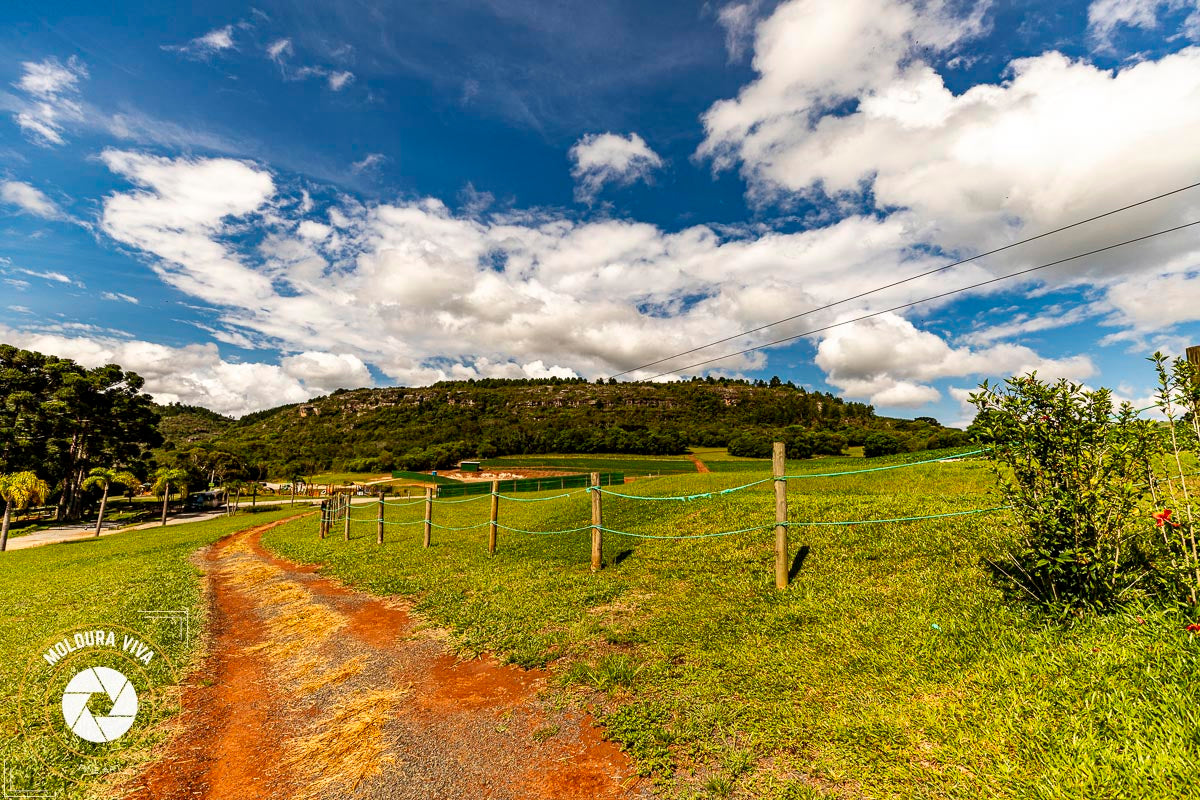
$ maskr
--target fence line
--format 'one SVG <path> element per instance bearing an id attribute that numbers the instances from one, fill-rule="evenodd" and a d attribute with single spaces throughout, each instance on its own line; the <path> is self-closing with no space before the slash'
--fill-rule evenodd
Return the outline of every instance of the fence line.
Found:
<path id="1" fill-rule="evenodd" d="M 990 513 L 1012 509 L 1008 505 L 977 509 L 964 510 L 935 514 L 893 518 L 877 518 L 861 520 L 805 521 L 772 522 L 746 528 L 703 534 L 675 536 L 641 534 L 601 526 L 603 532 L 627 537 L 666 540 L 720 537 L 773 528 L 780 524 L 787 527 L 854 526 L 930 520 Z M 496 528 L 510 532 L 535 535 L 562 535 L 580 532 L 592 529 L 592 525 L 557 530 L 541 531 L 528 530 L 510 526 L 497 522 Z M 477 529 L 491 524 L 490 520 L 468 526 L 452 527 L 429 522 L 435 528 L 456 531 Z M 420 519 L 407 522 L 384 521 L 384 525 L 405 526 L 425 524 L 427 520 Z M 352 520 L 355 524 L 377 522 L 376 518 Z"/>
<path id="2" fill-rule="evenodd" d="M 627 494 L 605 489 L 600 472 L 589 475 L 590 484 L 578 490 L 541 498 L 522 498 L 501 494 L 498 481 L 492 481 L 491 490 L 458 500 L 436 500 L 428 487 L 424 499 L 406 502 L 388 502 L 380 491 L 376 516 L 354 515 L 349 496 L 339 495 L 322 503 L 321 538 L 325 537 L 334 521 L 343 520 L 345 538 L 349 541 L 351 524 L 376 524 L 378 545 L 383 543 L 385 526 L 404 527 L 422 525 L 424 529 L 424 547 L 430 547 L 432 529 L 457 532 L 488 528 L 487 552 L 495 554 L 499 532 L 539 536 L 570 535 L 591 531 L 591 567 L 593 571 L 603 568 L 602 544 L 604 534 L 647 540 L 682 540 L 718 538 L 775 529 L 775 581 L 778 589 L 786 588 L 789 580 L 787 532 L 789 528 L 848 526 L 913 522 L 984 514 L 1007 510 L 1008 505 L 916 516 L 856 520 L 814 521 L 788 521 L 787 516 L 787 481 L 813 477 L 839 477 L 951 461 L 988 452 L 992 447 L 908 463 L 848 471 L 794 475 L 786 475 L 783 443 L 774 443 L 772 456 L 772 476 L 726 489 L 681 496 L 648 496 Z M 611 528 L 604 525 L 602 501 L 604 495 L 635 501 L 686 501 L 713 499 L 768 483 L 773 483 L 775 521 L 737 529 L 697 534 L 673 535 L 648 534 Z M 584 493 L 591 496 L 591 524 L 558 530 L 530 530 L 504 524 L 499 520 L 500 500 L 529 503 L 564 499 Z M 434 505 L 474 502 L 486 498 L 491 499 L 489 519 L 470 525 L 452 526 L 434 522 Z M 423 518 L 404 522 L 385 520 L 387 506 L 399 508 L 422 504 L 426 504 Z"/>

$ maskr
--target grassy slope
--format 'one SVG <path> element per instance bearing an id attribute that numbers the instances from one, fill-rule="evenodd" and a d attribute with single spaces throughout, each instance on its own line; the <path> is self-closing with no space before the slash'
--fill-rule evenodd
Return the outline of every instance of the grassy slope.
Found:
<path id="1" fill-rule="evenodd" d="M 1143 611 L 1144 625 L 1127 613 L 1054 625 L 1008 604 L 980 567 L 979 552 L 998 546 L 1002 516 L 977 516 L 907 524 L 791 530 L 792 545 L 812 548 L 793 587 L 780 594 L 772 588 L 770 531 L 683 542 L 605 536 L 606 569 L 593 576 L 588 570 L 588 534 L 533 536 L 501 532 L 497 555 L 485 554 L 486 529 L 434 532 L 434 548 L 420 548 L 420 525 L 389 526 L 387 544 L 377 547 L 372 522 L 355 526 L 352 542 L 316 539 L 314 522 L 293 523 L 268 533 L 267 544 L 293 559 L 326 564 L 327 572 L 373 592 L 413 595 L 428 618 L 452 629 L 465 651 L 493 650 L 525 666 L 549 663 L 564 685 L 585 684 L 604 691 L 589 696 L 615 737 L 674 795 L 685 797 L 1180 797 L 1200 767 L 1198 727 L 1200 656 L 1180 614 Z M 992 505 L 985 465 L 961 463 L 924 466 L 863 476 L 793 481 L 789 491 L 791 520 L 830 520 L 917 515 Z M 713 502 L 645 503 L 605 498 L 605 525 L 632 532 L 681 535 L 711 532 L 771 522 L 770 483 Z M 502 521 L 520 528 L 553 529 L 587 525 L 588 500 L 579 494 L 547 503 L 501 502 Z M 742 472 L 662 478 L 623 487 L 630 492 L 672 494 L 728 487 L 764 475 Z M 445 525 L 468 525 L 486 519 L 487 502 L 437 506 L 434 519 Z M 389 508 L 388 521 L 420 521 L 420 505 Z M 846 459 L 789 464 L 789 472 L 819 472 Z"/>
<path id="2" fill-rule="evenodd" d="M 164 645 L 164 653 L 177 667 L 186 666 L 194 654 L 203 618 L 198 570 L 188 559 L 197 548 L 232 532 L 286 517 L 287 511 L 224 518 L 152 530 L 132 531 L 98 539 L 0 553 L 0 651 L 6 655 L 0 662 L 0 727 L 6 739 L 17 734 L 15 695 L 27 660 L 36 656 L 42 643 L 61 631 L 89 623 L 122 626 L 145 633 Z M 189 609 L 192 615 L 192 649 L 187 648 L 167 629 L 158 630 L 137 613 L 143 609 Z M 44 774 L 39 764 L 23 764 L 10 759 L 9 768 L 18 775 L 28 768 L 35 783 L 28 787 L 63 792 L 65 797 L 82 797 L 87 787 L 64 786 L 51 774 Z M 132 758 L 144 757 L 145 753 L 133 753 Z"/>

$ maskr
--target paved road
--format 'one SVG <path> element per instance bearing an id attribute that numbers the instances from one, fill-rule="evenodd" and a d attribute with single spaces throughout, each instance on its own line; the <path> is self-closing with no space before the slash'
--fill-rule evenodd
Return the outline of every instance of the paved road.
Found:
<path id="1" fill-rule="evenodd" d="M 67 525 L 9 538 L 7 545 L 8 550 L 24 549 L 62 542 L 82 540 L 94 537 L 95 526 L 93 522 Z M 223 510 L 209 512 L 193 512 L 173 515 L 168 517 L 167 526 L 208 520 L 224 515 Z M 123 531 L 148 529 L 162 526 L 159 520 L 128 526 L 105 526 L 102 530 L 101 536 L 109 536 Z M 315 505 L 321 503 L 321 498 L 308 498 L 296 497 L 296 505 L 310 504 Z M 376 502 L 376 498 L 366 497 L 356 497 L 351 500 L 356 505 L 365 505 Z M 288 505 L 286 496 L 281 505 Z"/>
<path id="2" fill-rule="evenodd" d="M 61 542 L 80 540 L 94 537 L 95 523 L 83 523 L 67 525 L 10 538 L 7 544 L 7 550 L 23 549 Z M 212 519 L 219 516 L 224 512 L 198 512 L 177 515 L 168 517 L 167 526 Z M 145 529 L 162 526 L 159 520 L 131 526 L 106 526 L 102 529 L 101 536 L 109 536 L 123 531 Z"/>

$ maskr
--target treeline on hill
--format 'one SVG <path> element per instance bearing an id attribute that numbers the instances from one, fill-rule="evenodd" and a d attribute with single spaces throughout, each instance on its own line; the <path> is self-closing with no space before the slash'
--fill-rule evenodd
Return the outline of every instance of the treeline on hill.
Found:
<path id="1" fill-rule="evenodd" d="M 144 476 L 153 465 L 147 461 L 148 449 L 163 442 L 158 429 L 159 416 L 150 397 L 142 392 L 143 379 L 114 365 L 88 369 L 68 359 L 59 358 L 0 344 L 0 478 L 30 471 L 52 487 L 59 521 L 80 518 L 86 495 L 83 485 L 92 467 L 120 467 Z"/>
<path id="2" fill-rule="evenodd" d="M 307 476 L 330 469 L 353 471 L 419 470 L 448 467 L 461 459 L 544 453 L 622 453 L 656 455 L 684 453 L 689 445 L 728 446 L 735 455 L 767 457 L 771 441 L 784 439 L 792 457 L 841 452 L 845 446 L 861 445 L 869 455 L 965 444 L 967 436 L 924 417 L 910 421 L 877 417 L 872 407 L 782 382 L 707 378 L 669 384 L 596 382 L 563 379 L 444 382 L 430 387 L 341 390 L 330 396 L 260 412 L 235 420 L 196 406 L 156 406 L 142 391 L 142 378 L 113 364 L 90 370 L 70 360 L 0 345 L 0 476 L 30 471 L 51 485 L 59 519 L 76 519 L 98 500 L 99 491 L 83 487 L 92 468 L 122 469 L 144 481 L 162 469 L 182 470 L 191 488 L 279 476 Z"/>
<path id="3" fill-rule="evenodd" d="M 174 406 L 163 409 L 164 457 L 182 463 L 240 462 L 251 477 L 308 475 L 327 470 L 365 471 L 420 470 L 449 467 L 461 459 L 537 453 L 621 453 L 655 455 L 684 453 L 689 445 L 728 446 L 735 455 L 768 457 L 772 440 L 785 440 L 793 457 L 841 452 L 846 446 L 864 446 L 868 456 L 966 444 L 966 434 L 942 427 L 932 417 L 909 421 L 877 417 L 872 406 L 846 401 L 827 393 L 809 391 L 778 379 L 751 382 L 724 378 L 695 379 L 676 383 L 588 383 L 581 379 L 489 380 L 438 383 L 430 387 L 345 390 L 306 403 L 286 406 L 231 420 L 194 407 Z"/>

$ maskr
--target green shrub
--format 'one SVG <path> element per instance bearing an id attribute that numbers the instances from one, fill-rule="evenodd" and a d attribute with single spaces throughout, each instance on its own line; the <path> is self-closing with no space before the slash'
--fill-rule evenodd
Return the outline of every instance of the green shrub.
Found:
<path id="1" fill-rule="evenodd" d="M 770 458 L 772 454 L 772 448 L 773 444 L 771 438 L 761 433 L 743 433 L 730 440 L 728 444 L 728 451 L 730 455 L 742 457 L 757 458 Z"/>
<path id="2" fill-rule="evenodd" d="M 1127 403 L 1113 416 L 1110 390 L 1089 391 L 1063 379 L 1051 385 L 1037 379 L 1036 374 L 1008 379 L 1005 392 L 985 382 L 971 399 L 980 412 L 985 437 L 993 443 L 992 458 L 1004 502 L 1012 507 L 1016 540 L 1008 554 L 987 563 L 1037 602 L 1073 606 L 1108 606 L 1127 598 L 1150 571 L 1144 513 L 1139 516 L 1139 504 L 1145 493 L 1153 439 L 1153 425 L 1139 419 Z"/>
<path id="3" fill-rule="evenodd" d="M 815 455 L 841 455 L 847 445 L 846 439 L 837 434 L 826 432 L 817 432 L 812 435 L 812 450 Z M 792 455 L 789 450 L 788 457 L 799 457 Z"/>
<path id="4" fill-rule="evenodd" d="M 866 436 L 863 442 L 864 456 L 869 458 L 905 452 L 907 448 L 899 438 L 891 434 L 882 432 L 876 432 Z"/>

